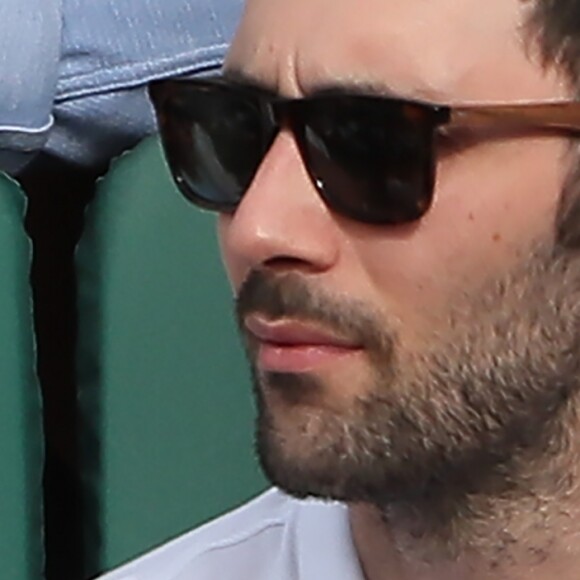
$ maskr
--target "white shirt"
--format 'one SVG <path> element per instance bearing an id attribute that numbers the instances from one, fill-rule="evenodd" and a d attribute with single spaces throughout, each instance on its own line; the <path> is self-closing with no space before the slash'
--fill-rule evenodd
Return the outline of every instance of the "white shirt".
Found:
<path id="1" fill-rule="evenodd" d="M 102 577 L 101 580 L 364 580 L 352 540 L 346 507 L 341 503 L 294 499 L 273 488 L 238 509 L 176 539 L 140 558 Z"/>

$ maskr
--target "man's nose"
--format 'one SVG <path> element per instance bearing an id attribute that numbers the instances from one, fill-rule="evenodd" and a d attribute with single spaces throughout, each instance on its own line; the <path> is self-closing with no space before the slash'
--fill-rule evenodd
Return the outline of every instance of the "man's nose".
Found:
<path id="1" fill-rule="evenodd" d="M 270 268 L 321 272 L 332 267 L 338 258 L 340 231 L 334 217 L 318 194 L 304 167 L 298 148 L 290 132 L 283 129 L 277 137 L 259 169 L 250 187 L 233 215 L 222 216 L 220 227 L 220 237 L 225 260 L 233 280 L 243 280 L 249 270 L 266 267 Z"/>

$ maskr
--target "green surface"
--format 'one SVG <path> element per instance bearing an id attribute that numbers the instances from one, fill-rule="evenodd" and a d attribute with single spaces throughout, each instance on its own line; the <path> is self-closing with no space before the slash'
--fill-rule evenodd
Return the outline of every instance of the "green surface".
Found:
<path id="1" fill-rule="evenodd" d="M 94 565 L 100 570 L 110 568 L 238 504 L 266 486 L 253 457 L 253 409 L 247 369 L 232 318 L 232 295 L 224 276 L 215 239 L 215 218 L 194 208 L 176 192 L 161 157 L 157 141 L 151 139 L 120 160 L 100 186 L 96 199 L 87 214 L 86 229 L 77 254 L 80 324 L 79 374 L 85 441 L 85 472 L 91 504 L 97 512 L 99 525 L 86 533 L 88 549 L 99 550 Z"/>
<path id="2" fill-rule="evenodd" d="M 17 186 L 5 177 L 0 176 L 0 345 L 0 452 L 0 553 L 1 579 L 14 580 L 39 580 L 42 576 L 41 472 L 42 468 L 41 436 L 40 431 L 41 415 L 39 393 L 34 373 L 35 363 L 33 341 L 29 277 L 31 250 L 29 242 L 23 230 L 24 198 Z"/>

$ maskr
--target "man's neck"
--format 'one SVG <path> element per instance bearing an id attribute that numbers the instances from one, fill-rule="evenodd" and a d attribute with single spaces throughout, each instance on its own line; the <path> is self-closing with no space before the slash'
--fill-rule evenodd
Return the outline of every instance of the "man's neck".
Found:
<path id="1" fill-rule="evenodd" d="M 578 580 L 580 567 L 580 493 L 568 477 L 568 483 L 559 487 L 561 493 L 529 493 L 525 496 L 481 500 L 470 498 L 469 505 L 464 504 L 459 515 L 439 527 L 434 523 L 439 516 L 434 505 L 393 505 L 381 510 L 368 505 L 354 504 L 349 507 L 350 520 L 354 541 L 366 580 L 554 580 Z M 545 473 L 538 479 L 546 479 Z"/>

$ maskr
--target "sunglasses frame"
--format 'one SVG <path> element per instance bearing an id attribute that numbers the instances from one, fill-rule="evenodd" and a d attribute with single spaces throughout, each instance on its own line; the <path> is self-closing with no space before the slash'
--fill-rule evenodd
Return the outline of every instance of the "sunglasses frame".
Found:
<path id="1" fill-rule="evenodd" d="M 205 78 L 176 78 L 149 82 L 148 93 L 155 110 L 166 159 L 176 184 L 187 199 L 206 209 L 223 212 L 234 212 L 241 199 L 231 204 L 212 202 L 197 194 L 181 176 L 176 159 L 180 159 L 180 144 L 175 132 L 175 123 L 169 116 L 166 105 L 170 99 L 182 96 L 184 91 L 230 91 L 258 102 L 261 110 L 269 112 L 277 126 L 288 126 L 293 133 L 308 173 L 316 189 L 330 208 L 355 220 L 374 224 L 397 223 L 418 219 L 428 211 L 434 194 L 436 163 L 435 145 L 431 144 L 430 172 L 425 186 L 428 190 L 424 199 L 419 201 L 412 217 L 389 221 L 374 219 L 372 215 L 341 206 L 340 199 L 334 197 L 325 190 L 325 186 L 311 170 L 305 143 L 299 127 L 291 121 L 305 103 L 331 98 L 346 98 L 374 103 L 400 106 L 402 115 L 417 123 L 425 122 L 434 135 L 438 132 L 473 131 L 481 135 L 500 135 L 538 133 L 580 135 L 580 101 L 550 101 L 453 105 L 375 95 L 327 91 L 302 98 L 284 98 L 264 89 L 228 80 L 222 77 Z M 267 146 L 263 153 L 267 154 Z"/>

